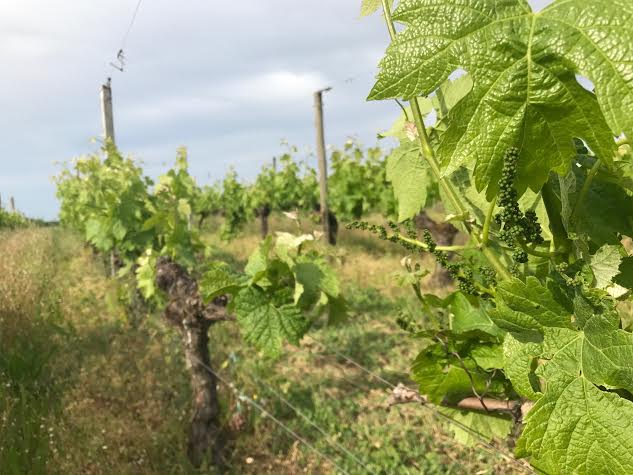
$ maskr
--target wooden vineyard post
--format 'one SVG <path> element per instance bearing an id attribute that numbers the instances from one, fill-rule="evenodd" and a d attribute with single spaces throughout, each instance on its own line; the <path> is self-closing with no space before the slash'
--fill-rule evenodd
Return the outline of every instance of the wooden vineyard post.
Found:
<path id="1" fill-rule="evenodd" d="M 108 78 L 106 84 L 101 85 L 101 94 L 100 92 L 102 117 L 103 133 L 105 139 L 110 141 L 115 144 L 114 126 L 113 119 L 112 93 L 111 84 L 111 78 Z"/>
<path id="2" fill-rule="evenodd" d="M 103 136 L 106 143 L 110 142 L 115 145 L 114 127 L 113 118 L 112 92 L 111 85 L 111 78 L 108 78 L 106 83 L 101 86 L 100 97 L 102 117 Z M 110 264 L 111 276 L 115 276 L 116 272 L 116 257 L 114 251 L 110 251 Z"/>
<path id="3" fill-rule="evenodd" d="M 330 219 L 327 201 L 328 190 L 327 183 L 327 165 L 325 147 L 323 115 L 323 105 L 322 96 L 323 92 L 329 91 L 330 88 L 319 90 L 314 93 L 315 123 L 316 133 L 317 151 L 320 192 L 320 211 L 323 228 L 323 232 L 329 244 L 334 244 L 335 240 L 333 241 L 330 226 Z"/>
<path id="4" fill-rule="evenodd" d="M 10 196 L 9 203 L 9 211 L 13 213 L 15 213 L 16 210 L 14 197 L 12 196 Z"/>

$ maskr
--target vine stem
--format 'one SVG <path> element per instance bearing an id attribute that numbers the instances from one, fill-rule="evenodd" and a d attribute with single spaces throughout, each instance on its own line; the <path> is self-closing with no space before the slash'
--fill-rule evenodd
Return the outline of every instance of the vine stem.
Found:
<path id="1" fill-rule="evenodd" d="M 575 204 L 574 208 L 571 215 L 572 218 L 575 218 L 580 208 L 582 203 L 586 197 L 593 180 L 595 176 L 599 170 L 601 163 L 600 159 L 596 159 L 596 161 L 588 173 Z"/>
<path id="2" fill-rule="evenodd" d="M 451 183 L 442 175 L 435 153 L 428 137 L 419 106 L 417 98 L 415 97 L 409 101 L 418 133 L 418 137 L 421 148 L 422 155 L 428 164 L 436 179 L 459 214 L 464 216 L 468 216 L 467 210 L 464 206 Z M 473 231 L 472 227 L 465 219 L 463 223 L 466 229 L 476 246 L 481 248 L 482 252 L 490 263 L 495 269 L 501 278 L 509 280 L 511 276 L 496 254 L 484 245 L 481 245 L 481 241 L 477 233 Z M 388 0 L 382 0 L 382 3 L 385 19 L 391 40 L 395 39 L 396 33 L 395 26 L 392 18 L 390 6 Z"/>
<path id="3" fill-rule="evenodd" d="M 551 184 L 547 182 L 542 186 L 541 195 L 549 220 L 549 225 L 552 236 L 552 242 L 554 250 L 558 254 L 568 254 L 572 247 L 571 243 L 561 217 L 561 207 L 560 202 L 557 198 Z"/>
<path id="4" fill-rule="evenodd" d="M 519 242 L 520 247 L 527 253 L 534 256 L 538 257 L 549 258 L 553 258 L 558 255 L 559 255 L 563 254 L 561 252 L 553 251 L 554 252 L 540 251 L 529 247 L 523 242 Z"/>
<path id="5" fill-rule="evenodd" d="M 458 245 L 454 245 L 446 246 L 438 245 L 434 248 L 439 251 L 451 252 L 469 249 L 477 249 L 479 246 Z M 411 238 L 406 237 L 398 234 L 398 239 L 408 243 L 425 250 L 429 250 L 428 246 L 424 242 Z"/>
<path id="6" fill-rule="evenodd" d="M 496 207 L 497 198 L 495 197 L 490 204 L 487 212 L 482 231 L 482 245 L 486 246 L 488 244 L 490 227 L 495 207 Z"/>

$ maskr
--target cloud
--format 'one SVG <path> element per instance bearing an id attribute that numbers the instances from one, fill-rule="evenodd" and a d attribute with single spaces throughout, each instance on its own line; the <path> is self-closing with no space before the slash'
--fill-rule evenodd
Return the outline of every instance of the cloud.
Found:
<path id="1" fill-rule="evenodd" d="M 258 74 L 252 77 L 247 77 L 226 85 L 224 92 L 227 96 L 244 101 L 252 101 L 271 103 L 282 103 L 304 101 L 316 90 L 324 87 L 326 81 L 323 75 L 317 73 L 284 71 L 275 71 Z"/>
<path id="2" fill-rule="evenodd" d="M 314 145 L 312 91 L 333 83 L 335 89 L 325 96 L 326 142 L 340 144 L 353 133 L 372 145 L 379 123 L 384 130 L 399 111 L 392 103 L 365 103 L 376 65 L 389 41 L 380 15 L 360 20 L 357 1 L 323 0 L 316 2 L 298 2 L 294 0 L 247 0 L 228 2 L 154 0 L 144 2 L 125 46 L 129 66 L 120 74 L 107 64 L 115 58 L 137 0 L 113 0 L 106 2 L 63 0 L 0 2 L 0 91 L 0 116 L 2 171 L 1 196 L 14 195 L 19 206 L 28 214 L 52 218 L 58 213 L 53 187 L 46 178 L 58 170 L 51 161 L 68 159 L 95 150 L 89 138 L 101 135 L 99 88 L 107 76 L 113 76 L 115 131 L 120 150 L 140 157 L 153 177 L 163 170 L 162 163 L 173 164 L 176 146 L 188 145 L 191 167 L 201 184 L 222 177 L 230 164 L 246 179 L 252 178 L 262 165 L 281 152 L 280 139 L 285 138 L 303 148 Z"/>

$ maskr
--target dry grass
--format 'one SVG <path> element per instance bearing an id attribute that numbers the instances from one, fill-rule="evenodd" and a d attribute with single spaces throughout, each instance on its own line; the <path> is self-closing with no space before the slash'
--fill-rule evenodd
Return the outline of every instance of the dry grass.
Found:
<path id="1" fill-rule="evenodd" d="M 17 332 L 28 331 L 33 321 L 23 316 L 34 315 L 38 312 L 46 285 L 52 271 L 52 266 L 48 257 L 52 251 L 48 232 L 40 229 L 31 229 L 19 232 L 0 232 L 0 327 L 2 331 L 0 338 L 10 340 L 16 337 Z"/>
<path id="2" fill-rule="evenodd" d="M 0 395 L 0 438 L 6 438 L 13 447 L 3 447 L 0 440 L 0 465 L 11 463 L 16 473 L 105 474 L 121 473 L 148 474 L 187 473 L 187 463 L 183 456 L 183 428 L 188 406 L 187 381 L 172 334 L 160 325 L 148 319 L 138 328 L 130 327 L 121 298 L 126 293 L 117 283 L 107 278 L 99 260 L 71 234 L 49 229 L 20 231 L 7 235 L 0 246 L 2 272 L 11 278 L 1 280 L 0 333 L 3 351 L 0 369 L 0 385 L 12 388 L 11 394 Z M 46 355 L 46 359 L 30 363 L 29 357 L 35 354 Z"/>

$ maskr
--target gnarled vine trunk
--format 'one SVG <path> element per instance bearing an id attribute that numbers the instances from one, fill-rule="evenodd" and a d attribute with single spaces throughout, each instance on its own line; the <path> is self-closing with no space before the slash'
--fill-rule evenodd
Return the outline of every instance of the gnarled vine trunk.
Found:
<path id="1" fill-rule="evenodd" d="M 332 245 L 336 245 L 338 232 L 338 220 L 335 214 L 330 210 L 328 210 L 329 231 L 328 242 Z"/>
<path id="2" fill-rule="evenodd" d="M 225 300 L 218 299 L 206 306 L 200 298 L 197 282 L 180 265 L 165 257 L 160 257 L 157 263 L 156 272 L 156 285 L 167 294 L 169 301 L 164 312 L 164 317 L 181 330 L 182 335 L 186 364 L 191 376 L 192 402 L 192 414 L 189 431 L 187 448 L 188 458 L 194 466 L 199 467 L 208 455 L 215 466 L 223 465 L 222 451 L 224 444 L 224 438 L 221 429 L 220 408 L 217 390 L 217 379 L 211 367 L 208 332 L 209 328 L 216 322 L 229 319 L 224 310 Z"/>
<path id="3" fill-rule="evenodd" d="M 257 209 L 257 213 L 260 219 L 261 227 L 261 233 L 262 239 L 265 239 L 269 232 L 269 217 L 271 213 L 271 207 L 267 204 Z"/>

